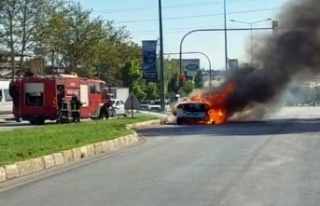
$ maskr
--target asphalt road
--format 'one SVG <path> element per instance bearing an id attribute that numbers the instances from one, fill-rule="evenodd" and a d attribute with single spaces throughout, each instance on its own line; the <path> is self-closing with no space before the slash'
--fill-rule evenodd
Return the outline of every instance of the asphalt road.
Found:
<path id="1" fill-rule="evenodd" d="M 285 110 L 276 115 L 276 119 L 257 122 L 235 123 L 218 126 L 179 126 L 173 125 L 149 127 L 138 132 L 146 138 L 143 143 L 112 155 L 105 156 L 80 166 L 58 173 L 53 173 L 45 178 L 5 190 L 0 190 L 0 205 L 11 206 L 56 206 L 61 205 L 76 206 L 102 205 L 119 206 L 196 206 L 241 205 L 250 206 L 263 205 L 282 206 L 286 205 L 295 206 L 318 206 L 320 201 L 320 126 L 320 116 L 317 108 L 310 108 L 298 111 L 292 110 Z"/>

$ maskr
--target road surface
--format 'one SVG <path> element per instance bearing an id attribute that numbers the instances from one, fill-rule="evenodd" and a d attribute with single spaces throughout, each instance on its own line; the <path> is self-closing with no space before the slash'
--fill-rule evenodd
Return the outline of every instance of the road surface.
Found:
<path id="1" fill-rule="evenodd" d="M 122 206 L 216 206 L 243 205 L 248 206 L 265 205 L 282 206 L 286 205 L 295 206 L 318 206 L 320 201 L 320 118 L 314 109 L 309 108 L 302 111 L 287 110 L 275 115 L 278 119 L 258 122 L 244 123 L 236 123 L 219 126 L 179 126 L 173 125 L 149 127 L 138 132 L 146 138 L 143 143 L 115 154 L 109 155 L 86 164 L 58 173 L 53 173 L 45 178 L 15 187 L 0 191 L 0 205 L 11 206 L 55 206 L 59 205 L 78 206 L 99 205 Z"/>

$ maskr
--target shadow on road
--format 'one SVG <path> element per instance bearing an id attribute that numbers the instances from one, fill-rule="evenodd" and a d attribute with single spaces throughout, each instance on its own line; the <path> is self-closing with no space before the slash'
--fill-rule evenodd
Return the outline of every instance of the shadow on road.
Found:
<path id="1" fill-rule="evenodd" d="M 287 134 L 299 134 L 313 132 L 320 132 L 320 118 L 315 119 L 282 119 L 262 121 L 248 122 L 231 122 L 227 124 L 219 125 L 185 125 L 181 126 L 175 125 L 166 125 L 155 127 L 139 129 L 137 132 L 142 134 L 145 136 L 150 137 L 167 136 L 165 137 L 182 136 L 194 135 L 217 136 L 255 136 L 264 135 Z"/>

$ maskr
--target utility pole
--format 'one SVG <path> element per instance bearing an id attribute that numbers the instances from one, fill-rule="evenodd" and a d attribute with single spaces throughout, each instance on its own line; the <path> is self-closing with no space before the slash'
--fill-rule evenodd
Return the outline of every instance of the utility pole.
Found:
<path id="1" fill-rule="evenodd" d="M 161 106 L 161 110 L 164 114 L 165 109 L 165 105 L 164 82 L 164 59 L 163 42 L 163 35 L 162 18 L 162 4 L 161 0 L 158 0 L 159 18 L 159 28 L 160 46 L 160 72 L 159 70 L 160 76 L 160 96 Z"/>
<path id="2" fill-rule="evenodd" d="M 224 27 L 225 43 L 225 67 L 227 73 L 228 71 L 228 43 L 227 28 L 227 9 L 226 0 L 224 0 Z"/>

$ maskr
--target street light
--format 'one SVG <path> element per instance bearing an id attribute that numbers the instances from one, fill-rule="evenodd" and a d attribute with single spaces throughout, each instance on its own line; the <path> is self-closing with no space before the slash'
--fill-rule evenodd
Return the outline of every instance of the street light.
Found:
<path id="1" fill-rule="evenodd" d="M 253 68 L 253 25 L 259 23 L 273 20 L 270 18 L 266 18 L 268 19 L 265 19 L 253 22 L 249 22 L 241 21 L 232 19 L 229 21 L 234 22 L 236 22 L 245 24 L 249 24 L 251 29 L 251 65 Z"/>

